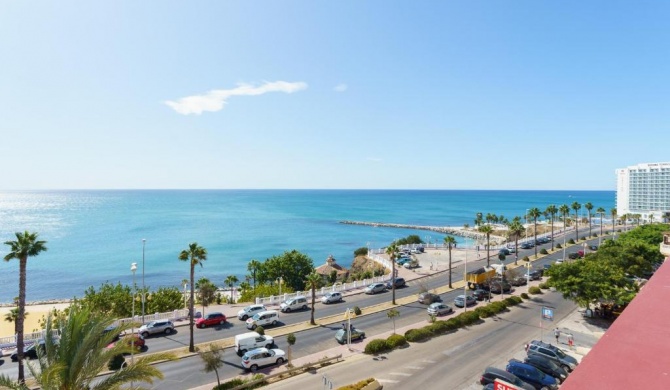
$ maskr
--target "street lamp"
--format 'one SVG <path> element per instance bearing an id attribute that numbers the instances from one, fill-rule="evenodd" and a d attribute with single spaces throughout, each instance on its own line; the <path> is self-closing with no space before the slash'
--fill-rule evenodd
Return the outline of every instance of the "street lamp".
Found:
<path id="1" fill-rule="evenodd" d="M 283 279 L 281 276 L 277 279 L 277 280 L 279 287 L 279 294 L 281 300 L 281 287 Z"/>
<path id="2" fill-rule="evenodd" d="M 145 245 L 146 239 L 142 239 L 142 248 L 143 246 L 142 253 L 142 324 L 144 324 L 145 320 L 144 315 L 145 317 Z"/>
<path id="3" fill-rule="evenodd" d="M 184 288 L 184 299 L 185 309 L 187 309 L 187 293 L 186 288 L 187 290 L 188 282 L 186 281 L 185 280 L 183 284 Z"/>
<path id="4" fill-rule="evenodd" d="M 131 345 L 131 365 L 134 365 L 135 337 L 135 329 L 134 325 L 135 325 L 134 319 L 135 313 L 135 301 L 136 289 L 135 276 L 137 268 L 137 263 L 132 263 L 130 269 L 132 273 L 133 277 L 133 288 L 132 311 L 132 322 Z M 133 387 L 133 383 L 131 381 L 131 388 Z"/>
<path id="5" fill-rule="evenodd" d="M 464 286 L 464 296 L 468 297 L 467 296 L 467 289 L 468 285 L 467 276 L 467 253 L 468 255 L 467 245 L 465 245 L 465 254 L 464 273 L 464 277 L 465 281 Z M 464 306 L 464 311 L 467 311 L 467 302 L 466 300 Z"/>

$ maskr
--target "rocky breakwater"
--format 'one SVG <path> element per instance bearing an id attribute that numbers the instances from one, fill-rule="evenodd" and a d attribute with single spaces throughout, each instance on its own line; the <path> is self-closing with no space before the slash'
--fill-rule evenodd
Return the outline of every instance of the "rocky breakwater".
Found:
<path id="1" fill-rule="evenodd" d="M 338 223 L 344 224 L 364 226 L 411 229 L 430 231 L 446 234 L 455 235 L 480 241 L 486 241 L 486 234 L 473 230 L 465 229 L 460 227 L 438 226 L 431 226 L 415 225 L 390 223 L 355 221 L 344 220 Z M 504 237 L 490 235 L 490 241 L 492 245 L 497 245 L 506 241 Z"/>

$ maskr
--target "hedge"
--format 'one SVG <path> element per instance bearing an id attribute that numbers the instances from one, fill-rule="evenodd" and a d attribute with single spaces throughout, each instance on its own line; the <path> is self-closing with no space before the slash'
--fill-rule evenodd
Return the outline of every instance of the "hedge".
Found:
<path id="1" fill-rule="evenodd" d="M 541 283 L 537 286 L 541 289 L 549 289 L 549 285 L 545 282 Z"/>
<path id="2" fill-rule="evenodd" d="M 530 294 L 542 294 L 542 292 L 540 288 L 536 286 L 533 286 L 529 288 L 528 291 Z"/>
<path id="3" fill-rule="evenodd" d="M 522 299 L 519 297 L 515 296 L 511 296 L 509 297 L 504 299 L 504 301 L 507 306 L 507 307 L 514 306 L 522 302 Z"/>
<path id="4" fill-rule="evenodd" d="M 477 307 L 474 311 L 478 314 L 480 318 L 487 318 L 493 316 L 495 313 L 490 306 L 481 306 L 481 307 Z"/>
<path id="5" fill-rule="evenodd" d="M 416 329 L 411 329 L 405 332 L 405 336 L 406 340 L 412 342 L 419 342 L 427 340 L 433 337 L 433 333 L 426 327 L 422 328 Z"/>
<path id="6" fill-rule="evenodd" d="M 558 242 L 555 246 L 556 249 L 561 249 L 562 247 L 563 246 L 559 243 Z"/>
<path id="7" fill-rule="evenodd" d="M 375 380 L 374 378 L 369 378 L 354 384 L 348 385 L 337 388 L 337 390 L 358 390 L 362 389 L 369 384 Z"/>
<path id="8" fill-rule="evenodd" d="M 394 349 L 396 348 L 403 347 L 408 345 L 407 341 L 403 335 L 395 334 L 391 334 L 387 339 L 388 344 Z"/>
<path id="9" fill-rule="evenodd" d="M 361 315 L 361 310 L 358 306 L 354 306 L 353 309 L 355 315 Z"/>
<path id="10" fill-rule="evenodd" d="M 548 251 L 544 248 L 543 247 L 540 251 L 540 254 L 544 255 L 548 254 Z"/>
<path id="11" fill-rule="evenodd" d="M 573 240 L 572 238 L 568 240 L 568 243 L 571 244 L 575 244 L 574 238 Z"/>
<path id="12" fill-rule="evenodd" d="M 524 292 L 525 293 L 522 293 L 520 294 L 521 298 L 525 299 L 529 299 L 530 298 L 528 294 Z"/>
<path id="13" fill-rule="evenodd" d="M 393 346 L 389 342 L 388 340 L 384 339 L 372 339 L 366 346 L 363 353 L 370 354 L 377 354 L 382 353 L 389 352 L 393 350 Z"/>

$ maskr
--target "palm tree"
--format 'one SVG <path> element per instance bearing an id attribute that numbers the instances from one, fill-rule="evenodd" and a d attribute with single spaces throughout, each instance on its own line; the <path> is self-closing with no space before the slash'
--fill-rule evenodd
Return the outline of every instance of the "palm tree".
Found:
<path id="1" fill-rule="evenodd" d="M 4 320 L 10 323 L 14 323 L 15 325 L 15 334 L 18 333 L 17 325 L 18 309 L 19 308 L 14 308 L 9 311 L 9 312 L 5 314 L 5 316 Z M 25 321 L 25 317 L 30 313 L 26 312 L 24 314 L 24 319 Z"/>
<path id="2" fill-rule="evenodd" d="M 592 210 L 594 206 L 589 202 L 588 202 L 584 204 L 585 209 L 586 209 L 588 214 L 589 230 L 589 237 L 592 237 L 592 229 L 591 231 L 592 225 L 592 221 L 591 210 Z"/>
<path id="3" fill-rule="evenodd" d="M 474 225 L 477 226 L 479 226 L 483 224 L 483 215 L 481 212 L 477 212 L 479 213 L 476 213 L 476 217 L 474 221 Z"/>
<path id="4" fill-rule="evenodd" d="M 540 216 L 541 214 L 540 210 L 536 207 L 532 208 L 528 211 L 528 213 L 529 217 L 533 219 L 534 227 L 534 240 L 535 258 L 537 258 L 537 220 Z"/>
<path id="5" fill-rule="evenodd" d="M 452 250 L 452 246 L 456 244 L 456 239 L 452 236 L 447 236 L 445 237 L 444 238 L 444 244 L 447 245 L 449 253 L 449 261 L 448 265 L 449 269 L 449 273 L 448 284 L 449 288 L 452 288 Z"/>
<path id="6" fill-rule="evenodd" d="M 596 211 L 596 213 L 600 215 L 600 235 L 602 238 L 603 232 L 603 220 L 605 212 L 605 210 L 603 207 L 599 207 Z"/>
<path id="7" fill-rule="evenodd" d="M 256 277 L 257 273 L 262 266 L 262 263 L 257 260 L 253 259 L 248 263 L 247 270 L 252 273 L 254 295 L 255 297 L 256 285 Z"/>
<path id="8" fill-rule="evenodd" d="M 181 261 L 190 261 L 190 287 L 189 320 L 190 337 L 189 346 L 189 352 L 195 352 L 194 339 L 194 280 L 195 266 L 198 265 L 203 266 L 203 262 L 207 259 L 207 250 L 194 242 L 189 244 L 188 249 L 181 251 L 178 257 Z"/>
<path id="9" fill-rule="evenodd" d="M 654 216 L 653 212 L 652 214 L 651 212 L 648 216 L 649 220 L 649 224 L 653 224 Z"/>
<path id="10" fill-rule="evenodd" d="M 487 266 L 490 266 L 490 234 L 493 232 L 493 228 L 489 225 L 483 225 L 478 228 L 478 231 L 485 234 L 487 239 L 487 247 L 486 245 L 487 253 Z"/>
<path id="11" fill-rule="evenodd" d="M 579 223 L 578 219 L 579 217 L 578 212 L 581 208 L 581 204 L 576 201 L 572 203 L 571 207 L 575 212 L 575 228 L 576 232 L 575 237 L 575 242 L 579 242 L 578 227 L 578 223 Z"/>
<path id="12" fill-rule="evenodd" d="M 612 219 L 612 233 L 614 233 L 615 229 L 617 214 L 617 208 L 612 208 L 611 207 L 610 212 Z"/>
<path id="13" fill-rule="evenodd" d="M 394 242 L 386 248 L 386 253 L 389 257 L 392 264 L 392 274 L 391 278 L 392 294 L 392 304 L 396 306 L 395 291 L 395 284 L 396 286 L 395 280 L 396 276 L 395 263 L 396 258 L 397 260 L 399 250 L 395 242 Z"/>
<path id="14" fill-rule="evenodd" d="M 553 252 L 554 248 L 554 223 L 555 217 L 558 212 L 558 208 L 554 205 L 552 204 L 547 207 L 545 211 L 548 216 L 550 217 L 551 229 L 551 249 Z"/>
<path id="15" fill-rule="evenodd" d="M 518 240 L 521 234 L 525 232 L 525 226 L 521 222 L 521 218 L 517 216 L 513 218 L 512 222 L 508 226 L 508 233 L 510 237 L 514 236 L 515 244 L 515 265 L 519 264 L 518 263 Z"/>
<path id="16" fill-rule="evenodd" d="M 321 281 L 321 275 L 314 271 L 308 275 L 305 281 L 307 286 L 311 289 L 311 312 L 310 325 L 316 325 L 314 318 L 315 306 L 315 296 L 316 298 L 315 292 Z"/>
<path id="17" fill-rule="evenodd" d="M 15 327 L 17 331 L 17 340 L 16 340 L 18 355 L 18 382 L 21 384 L 25 383 L 25 378 L 23 361 L 24 343 L 24 327 L 26 294 L 26 272 L 28 257 L 34 257 L 47 250 L 46 241 L 41 241 L 37 239 L 39 233 L 31 233 L 27 231 L 23 233 L 15 232 L 16 241 L 7 241 L 3 243 L 11 247 L 10 252 L 4 258 L 5 262 L 14 259 L 19 259 L 19 284 L 18 311 L 16 319 Z"/>
<path id="18" fill-rule="evenodd" d="M 114 333 L 104 330 L 116 323 L 113 318 L 94 313 L 89 309 L 76 305 L 71 305 L 67 318 L 62 323 L 56 323 L 51 312 L 47 318 L 45 334 L 50 335 L 57 329 L 61 332 L 57 345 L 52 337 L 45 338 L 45 352 L 37 362 L 37 368 L 28 363 L 28 368 L 42 390 L 72 390 L 87 389 L 94 390 L 119 389 L 133 382 L 142 382 L 153 383 L 154 378 L 163 379 L 163 374 L 153 363 L 164 360 L 174 360 L 174 355 L 167 353 L 150 354 L 140 358 L 134 357 L 133 364 L 127 364 L 123 370 L 116 370 L 103 378 L 97 376 L 108 369 L 108 364 L 114 357 L 125 354 L 130 354 L 134 345 L 124 342 L 118 342 L 111 348 L 106 348 L 120 332 L 130 331 L 134 324 L 128 323 L 118 325 Z M 122 337 L 122 341 L 128 340 Z"/>
<path id="19" fill-rule="evenodd" d="M 627 213 L 623 215 L 622 214 L 621 218 L 620 218 L 623 224 L 623 230 L 625 233 L 626 229 L 626 224 L 629 214 Z"/>
<path id="20" fill-rule="evenodd" d="M 205 365 L 203 371 L 207 373 L 214 371 L 216 375 L 217 379 L 217 387 L 221 386 L 220 378 L 218 370 L 223 367 L 224 362 L 223 359 L 223 348 L 213 343 L 209 345 L 209 350 L 199 354 Z"/>
<path id="21" fill-rule="evenodd" d="M 231 295 L 231 304 L 235 303 L 234 302 L 233 295 L 233 286 L 240 280 L 234 275 L 230 275 L 225 279 L 224 284 L 228 286 L 229 286 Z"/>

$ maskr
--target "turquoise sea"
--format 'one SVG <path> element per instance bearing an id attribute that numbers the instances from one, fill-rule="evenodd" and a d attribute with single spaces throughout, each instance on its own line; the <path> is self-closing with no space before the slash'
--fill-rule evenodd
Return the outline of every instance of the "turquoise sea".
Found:
<path id="1" fill-rule="evenodd" d="M 465 223 L 472 225 L 477 212 L 501 214 L 509 218 L 523 215 L 527 208 L 537 207 L 543 210 L 550 204 L 591 203 L 608 211 L 615 206 L 615 191 L 479 191 L 457 190 L 138 190 L 134 191 L 26 191 L 0 192 L 0 238 L 2 242 L 14 239 L 14 232 L 27 230 L 38 233 L 47 243 L 48 251 L 28 260 L 27 301 L 67 298 L 81 295 L 88 286 L 98 287 L 106 281 L 132 284 L 131 263 L 138 262 L 137 283 L 141 283 L 144 238 L 144 266 L 145 282 L 148 287 L 177 286 L 189 275 L 188 263 L 177 260 L 178 253 L 194 241 L 208 249 L 209 255 L 204 267 L 196 269 L 196 278 L 204 276 L 220 285 L 227 275 L 236 275 L 243 281 L 249 259 L 261 260 L 294 249 L 310 256 L 318 267 L 331 253 L 344 267 L 351 264 L 354 249 L 368 245 L 374 248 L 382 247 L 397 238 L 418 233 L 425 241 L 442 242 L 443 236 L 433 232 L 339 224 L 343 220 L 443 226 L 461 226 Z M 18 261 L 0 262 L 0 302 L 11 302 L 18 293 Z M 2 256 L 10 247 L 2 246 Z"/>

